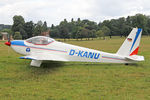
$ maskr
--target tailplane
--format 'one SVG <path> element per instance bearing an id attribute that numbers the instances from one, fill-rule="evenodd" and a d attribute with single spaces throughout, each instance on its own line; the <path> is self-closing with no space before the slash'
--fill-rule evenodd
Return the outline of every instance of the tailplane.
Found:
<path id="1" fill-rule="evenodd" d="M 124 56 L 128 56 L 137 55 L 138 53 L 140 41 L 141 39 L 142 29 L 138 28 L 133 28 L 129 35 L 124 42 L 117 52 L 116 54 Z"/>

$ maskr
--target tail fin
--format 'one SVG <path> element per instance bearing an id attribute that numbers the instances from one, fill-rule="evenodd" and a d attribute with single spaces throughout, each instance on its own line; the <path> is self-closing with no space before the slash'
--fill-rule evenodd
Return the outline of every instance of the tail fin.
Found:
<path id="1" fill-rule="evenodd" d="M 124 42 L 117 52 L 118 55 L 126 56 L 137 55 L 138 53 L 139 46 L 142 32 L 142 29 L 138 28 L 133 28 L 129 35 Z"/>

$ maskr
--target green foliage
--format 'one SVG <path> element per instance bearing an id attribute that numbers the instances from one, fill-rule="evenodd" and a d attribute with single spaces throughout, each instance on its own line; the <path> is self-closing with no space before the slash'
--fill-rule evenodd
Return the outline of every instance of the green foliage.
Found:
<path id="1" fill-rule="evenodd" d="M 31 21 L 27 22 L 25 22 L 23 17 L 21 16 L 17 16 L 17 15 L 13 17 L 13 22 L 12 29 L 10 29 L 14 32 L 13 33 L 17 32 L 21 32 L 19 33 L 21 34 L 23 39 L 24 39 L 34 36 L 41 35 L 42 32 L 47 32 L 48 30 L 47 23 L 45 20 L 44 23 L 42 21 L 38 21 L 36 24 Z"/>
<path id="2" fill-rule="evenodd" d="M 13 33 L 17 32 L 21 32 L 19 33 L 21 34 L 23 39 L 27 38 L 27 35 L 24 29 L 25 22 L 23 17 L 21 16 L 17 16 L 17 15 L 13 17 L 13 22 L 12 29 Z M 14 33 L 13 35 L 15 35 Z"/>
<path id="3" fill-rule="evenodd" d="M 101 37 L 99 38 L 104 37 L 104 32 L 102 30 L 98 30 L 96 33 L 97 37 Z"/>
<path id="4" fill-rule="evenodd" d="M 105 38 L 105 36 L 110 36 L 110 29 L 106 26 L 102 26 L 102 28 L 96 32 L 97 37 L 103 37 L 104 40 Z"/>
<path id="5" fill-rule="evenodd" d="M 92 21 L 86 20 L 81 20 L 79 17 L 77 21 L 74 21 L 73 17 L 71 20 L 71 22 L 68 22 L 65 18 L 64 21 L 60 22 L 60 24 L 56 26 L 52 25 L 50 29 L 51 31 L 50 37 L 51 35 L 51 37 L 64 38 L 75 38 L 73 39 L 77 38 L 75 39 L 81 38 L 79 39 L 86 38 L 95 38 L 96 36 L 96 32 L 98 28 L 97 23 L 96 23 Z"/>
<path id="6" fill-rule="evenodd" d="M 2 35 L 0 31 L 0 41 L 2 39 Z"/>
<path id="7" fill-rule="evenodd" d="M 149 24 L 150 26 L 150 18 L 148 16 L 140 14 L 136 14 L 135 16 L 128 16 L 127 18 L 123 17 L 117 19 L 105 20 L 102 23 L 101 21 L 98 25 L 96 22 L 90 21 L 86 19 L 85 20 L 81 20 L 79 17 L 76 22 L 72 17 L 71 22 L 68 22 L 66 19 L 59 24 L 59 25 L 56 26 L 52 25 L 54 26 L 50 28 L 52 32 L 51 36 L 54 37 L 52 36 L 59 38 L 77 38 L 94 38 L 100 35 L 96 35 L 97 33 L 97 31 L 102 30 L 104 33 L 103 37 L 105 38 L 105 36 L 110 36 L 111 39 L 111 36 L 125 36 L 125 37 L 129 34 L 133 27 L 143 28 L 143 34 L 145 35 L 149 35 L 150 31 Z M 56 35 L 53 35 L 54 34 Z"/>
<path id="8" fill-rule="evenodd" d="M 12 30 L 10 29 L 4 29 L 0 32 L 6 32 L 10 35 L 12 35 Z"/>
<path id="9" fill-rule="evenodd" d="M 22 38 L 22 34 L 21 36 L 20 32 L 15 32 L 14 37 L 15 40 L 21 40 Z"/>
<path id="10" fill-rule="evenodd" d="M 134 16 L 129 16 L 126 18 L 122 17 L 118 19 L 116 19 L 106 20 L 99 24 L 100 27 L 105 26 L 107 26 L 110 30 L 111 35 L 120 35 L 121 37 L 123 36 L 127 36 L 130 32 L 133 27 L 135 27 L 142 28 L 143 30 L 143 34 L 146 35 L 150 34 L 149 32 L 148 32 L 150 28 L 149 29 L 150 22 L 148 21 L 150 18 L 150 17 L 142 14 L 137 14 Z"/>
<path id="11" fill-rule="evenodd" d="M 87 38 L 89 34 L 89 30 L 83 27 L 80 27 L 79 32 L 79 36 L 78 34 L 79 38 L 81 38 L 82 41 L 82 38 Z"/>
<path id="12" fill-rule="evenodd" d="M 63 20 L 65 21 L 60 22 L 59 29 L 60 33 L 61 33 L 60 37 L 66 39 L 66 38 L 70 38 L 69 33 L 69 28 L 67 27 L 69 27 L 68 23 L 66 19 Z"/>
<path id="13" fill-rule="evenodd" d="M 38 21 L 37 24 L 34 24 L 33 34 L 31 35 L 36 36 L 41 35 L 42 32 L 46 32 L 48 29 L 46 21 L 43 23 L 42 21 Z"/>
<path id="14" fill-rule="evenodd" d="M 38 21 L 36 25 L 35 23 L 34 30 L 34 36 L 40 35 L 40 34 L 42 31 L 42 25 L 43 25 L 42 21 Z"/>
<path id="15" fill-rule="evenodd" d="M 44 21 L 43 26 L 41 27 L 43 27 L 42 31 L 45 32 L 48 30 L 47 23 L 48 22 Z"/>
<path id="16" fill-rule="evenodd" d="M 50 31 L 50 36 L 54 38 L 56 38 L 60 37 L 60 34 L 58 28 L 59 30 L 58 26 L 56 27 L 52 24 Z"/>
<path id="17" fill-rule="evenodd" d="M 34 24 L 31 20 L 30 22 L 26 22 L 25 25 L 25 31 L 27 34 L 28 38 L 33 36 L 34 32 L 33 34 L 34 28 Z"/>
<path id="18" fill-rule="evenodd" d="M 104 32 L 104 36 L 108 36 L 110 33 L 110 29 L 106 26 L 104 26 L 100 29 Z"/>

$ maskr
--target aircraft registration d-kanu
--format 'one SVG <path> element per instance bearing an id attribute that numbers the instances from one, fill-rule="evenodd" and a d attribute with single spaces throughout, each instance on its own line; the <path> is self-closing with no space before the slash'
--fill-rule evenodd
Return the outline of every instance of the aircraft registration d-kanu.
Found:
<path id="1" fill-rule="evenodd" d="M 143 56 L 139 56 L 137 55 L 138 53 L 139 47 L 142 31 L 142 29 L 138 28 L 133 28 L 131 32 L 117 52 L 118 53 L 108 53 L 100 51 L 82 47 L 69 44 L 56 41 L 53 39 L 49 37 L 41 36 L 37 36 L 30 38 L 26 40 L 19 40 L 9 41 L 5 43 L 6 45 L 11 46 L 13 50 L 20 54 L 25 55 L 25 56 L 19 58 L 22 59 L 28 59 L 32 60 L 30 65 L 33 66 L 40 67 L 43 61 L 61 61 L 66 62 L 64 61 L 83 62 L 98 62 L 117 63 L 125 63 L 125 64 L 138 62 L 139 61 L 144 61 L 144 57 Z"/>

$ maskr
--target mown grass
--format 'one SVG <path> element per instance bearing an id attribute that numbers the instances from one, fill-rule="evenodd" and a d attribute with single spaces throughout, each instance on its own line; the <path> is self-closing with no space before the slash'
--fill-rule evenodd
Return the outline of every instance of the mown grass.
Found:
<path id="1" fill-rule="evenodd" d="M 17 54 L 10 48 L 4 45 L 4 41 L 0 41 L 0 100 L 149 100 L 150 98 L 150 40 L 149 42 L 150 37 L 142 37 L 142 39 L 140 47 L 139 54 L 145 56 L 145 61 L 137 63 L 138 64 L 133 64 L 126 66 L 122 64 L 112 64 L 92 63 L 70 62 L 51 62 L 43 64 L 41 68 L 31 67 L 29 66 L 30 62 L 29 60 L 22 60 L 17 58 L 22 55 Z M 68 43 L 104 51 L 115 53 L 121 45 L 125 38 L 113 38 L 111 39 L 107 38 L 106 40 L 102 40 L 84 41 L 65 41 Z"/>

